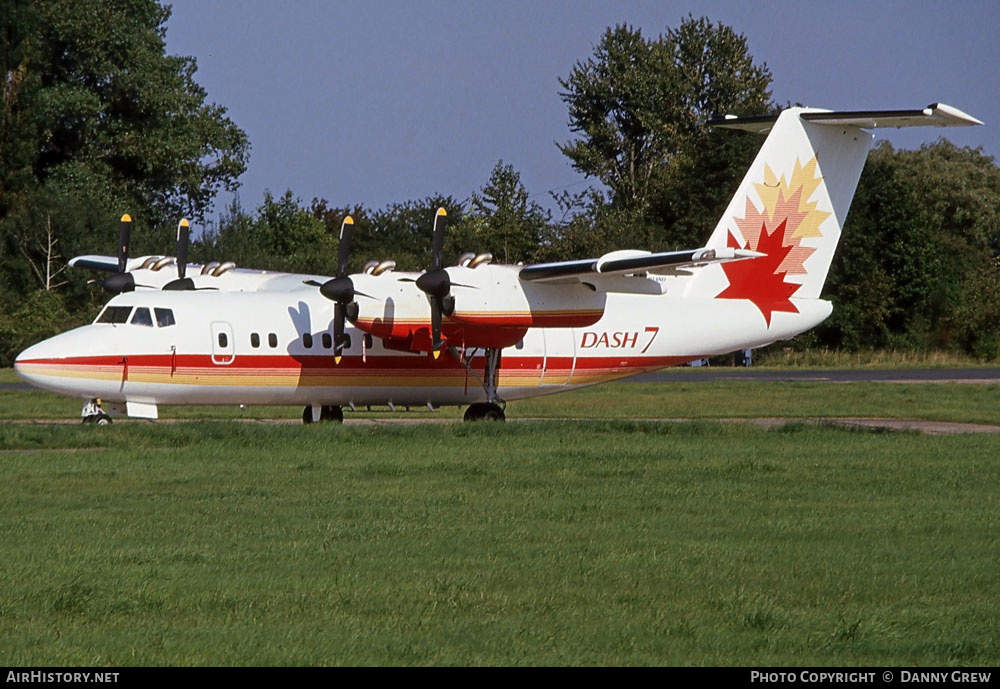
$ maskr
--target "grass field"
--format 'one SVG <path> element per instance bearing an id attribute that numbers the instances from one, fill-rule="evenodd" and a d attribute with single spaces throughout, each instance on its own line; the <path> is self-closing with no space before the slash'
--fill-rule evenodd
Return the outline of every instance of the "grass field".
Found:
<path id="1" fill-rule="evenodd" d="M 973 385 L 957 383 L 890 384 L 886 383 L 817 384 L 810 382 L 726 381 L 682 383 L 612 383 L 510 404 L 507 411 L 509 419 L 532 417 L 567 419 L 655 419 L 666 418 L 701 419 L 767 417 L 809 418 L 816 417 L 870 417 L 915 418 L 942 421 L 1000 424 L 1000 385 Z M 78 419 L 83 402 L 36 390 L 0 390 L 0 421 L 34 419 Z M 302 407 L 250 407 L 244 410 L 235 405 L 227 407 L 160 407 L 161 418 L 198 419 L 301 419 Z M 408 412 L 390 413 L 384 408 L 369 412 L 346 412 L 347 418 L 461 419 L 462 410 L 447 407 L 432 412 L 423 407 L 414 407 Z M 0 384 L 20 382 L 10 369 L 0 371 Z"/>
<path id="2" fill-rule="evenodd" d="M 793 424 L 773 431 L 706 420 L 678 424 L 614 419 L 517 424 L 280 425 L 204 420 L 181 424 L 122 423 L 106 428 L 0 423 L 0 660 L 9 665 L 509 664 L 804 665 L 996 665 L 1000 655 L 1000 435 L 932 436 Z M 677 386 L 618 384 L 511 406 L 509 415 L 623 416 L 646 409 L 649 416 L 819 415 L 814 411 L 999 422 L 1000 387 L 973 385 L 751 383 L 731 382 Z M 8 419 L 57 399 L 13 390 L 0 404 Z"/>

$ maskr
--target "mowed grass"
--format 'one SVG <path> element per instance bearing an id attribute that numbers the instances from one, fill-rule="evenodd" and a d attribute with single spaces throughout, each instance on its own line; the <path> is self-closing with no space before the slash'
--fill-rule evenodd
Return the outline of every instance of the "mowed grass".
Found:
<path id="1" fill-rule="evenodd" d="M 370 426 L 286 425 L 201 421 L 182 424 L 127 424 L 99 427 L 0 424 L 0 656 L 7 665 L 481 664 L 832 665 L 995 665 L 1000 659 L 1000 439 L 993 435 L 926 436 L 795 424 L 776 431 L 736 424 L 623 421 Z"/>
<path id="2" fill-rule="evenodd" d="M 617 382 L 511 403 L 507 408 L 507 418 L 610 419 L 700 419 L 774 417 L 800 418 L 831 417 L 882 417 L 993 424 L 1000 424 L 1000 384 L 934 383 L 848 383 L 780 382 L 737 380 L 649 383 Z M 38 390 L 0 389 L 0 420 L 78 420 L 83 402 Z M 302 407 L 250 406 L 244 409 L 234 404 L 230 406 L 159 407 L 159 416 L 167 419 L 301 419 Z M 394 414 L 385 407 L 353 412 L 345 410 L 346 418 L 461 419 L 463 410 L 448 406 L 434 411 L 416 405 L 407 411 L 399 406 Z M 0 371 L 0 384 L 21 382 L 11 370 Z"/>

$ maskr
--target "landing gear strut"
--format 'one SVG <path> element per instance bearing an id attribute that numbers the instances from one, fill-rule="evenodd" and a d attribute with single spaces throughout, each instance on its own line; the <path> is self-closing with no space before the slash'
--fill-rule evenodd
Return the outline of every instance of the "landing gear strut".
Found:
<path id="1" fill-rule="evenodd" d="M 98 398 L 93 398 L 85 403 L 81 412 L 82 423 L 87 424 L 108 425 L 112 423 L 111 417 L 101 409 L 101 400 Z"/>
<path id="2" fill-rule="evenodd" d="M 450 351 L 481 384 L 486 394 L 487 401 L 483 403 L 474 403 L 469 406 L 464 416 L 464 421 L 477 421 L 481 420 L 498 421 L 505 421 L 504 402 L 497 394 L 498 380 L 502 350 L 498 348 L 486 348 L 485 353 L 486 362 L 483 379 L 479 377 L 469 364 L 454 347 L 448 346 Z"/>
<path id="3" fill-rule="evenodd" d="M 343 410 L 341 406 L 333 405 L 321 405 L 318 421 L 323 422 L 335 421 L 333 422 L 343 423 L 344 419 Z M 313 405 L 305 405 L 302 418 L 304 424 L 309 424 L 314 421 L 313 414 Z"/>

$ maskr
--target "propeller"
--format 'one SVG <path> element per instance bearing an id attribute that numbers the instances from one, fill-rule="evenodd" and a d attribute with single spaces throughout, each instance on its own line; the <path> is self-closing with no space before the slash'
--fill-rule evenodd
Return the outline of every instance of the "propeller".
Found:
<path id="1" fill-rule="evenodd" d="M 114 294 L 131 291 L 135 289 L 134 277 L 126 271 L 128 256 L 128 247 L 130 240 L 131 224 L 132 220 L 128 213 L 121 216 L 117 249 L 118 267 L 118 272 L 110 275 L 99 283 L 106 290 Z"/>
<path id="2" fill-rule="evenodd" d="M 441 335 L 442 315 L 450 315 L 454 309 L 454 299 L 450 296 L 451 283 L 448 273 L 444 270 L 442 258 L 447 220 L 447 214 L 443 207 L 438 209 L 435 218 L 432 241 L 432 266 L 430 271 L 426 272 L 416 279 L 416 286 L 428 296 L 431 307 L 432 355 L 437 359 L 444 344 Z"/>
<path id="3" fill-rule="evenodd" d="M 354 299 L 356 293 L 354 287 L 353 281 L 348 275 L 348 262 L 350 249 L 354 228 L 354 222 L 350 215 L 344 219 L 341 229 L 338 250 L 338 265 L 335 277 L 327 281 L 320 286 L 321 294 L 335 303 L 334 312 L 334 359 L 336 364 L 340 363 L 344 347 L 348 341 L 345 335 L 345 320 L 356 321 L 359 311 L 358 306 Z"/>
<path id="4" fill-rule="evenodd" d="M 178 226 L 176 249 L 176 261 L 178 272 L 178 278 L 165 284 L 161 289 L 170 291 L 179 290 L 191 290 L 195 289 L 194 283 L 192 279 L 186 277 L 187 256 L 190 231 L 189 220 L 182 218 Z"/>

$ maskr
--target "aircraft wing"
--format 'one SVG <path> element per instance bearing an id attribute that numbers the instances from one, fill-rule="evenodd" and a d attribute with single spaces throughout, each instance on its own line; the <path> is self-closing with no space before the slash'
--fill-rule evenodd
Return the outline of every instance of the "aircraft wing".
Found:
<path id="1" fill-rule="evenodd" d="M 639 273 L 674 274 L 683 269 L 700 267 L 709 264 L 756 258 L 767 255 L 756 251 L 728 248 L 702 249 L 654 253 L 635 250 L 615 251 L 598 258 L 528 265 L 522 268 L 519 273 L 520 280 L 532 282 L 564 283 L 581 281 L 599 276 L 622 276 Z"/>
<path id="2" fill-rule="evenodd" d="M 800 117 L 804 120 L 834 126 L 854 126 L 867 129 L 892 127 L 897 128 L 915 126 L 935 126 L 939 127 L 954 126 L 980 125 L 984 123 L 954 107 L 941 103 L 933 103 L 922 109 L 909 110 L 857 111 L 834 111 L 818 110 L 800 113 Z M 707 124 L 716 127 L 736 129 L 758 133 L 769 131 L 776 121 L 778 114 L 758 116 L 739 116 L 731 115 L 710 119 Z"/>

